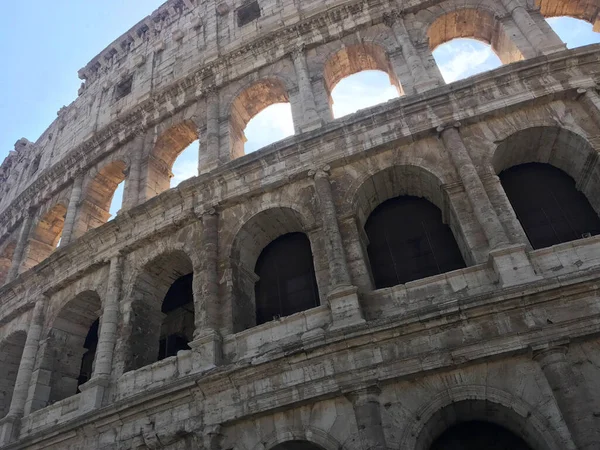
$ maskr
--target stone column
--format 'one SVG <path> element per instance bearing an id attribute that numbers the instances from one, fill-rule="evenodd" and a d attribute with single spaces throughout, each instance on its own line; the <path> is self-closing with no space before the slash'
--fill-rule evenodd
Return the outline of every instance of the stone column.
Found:
<path id="1" fill-rule="evenodd" d="M 36 210 L 32 208 L 28 210 L 27 214 L 23 220 L 17 243 L 16 247 L 14 251 L 11 266 L 7 275 L 6 280 L 7 283 L 15 279 L 18 275 L 20 267 L 22 263 L 25 250 L 28 242 L 31 229 Z"/>
<path id="2" fill-rule="evenodd" d="M 318 128 L 322 125 L 316 106 L 314 94 L 306 60 L 305 51 L 304 47 L 300 46 L 292 52 L 292 57 L 295 69 L 302 108 L 302 115 L 299 126 L 300 131 L 307 131 Z"/>
<path id="3" fill-rule="evenodd" d="M 109 385 L 112 368 L 112 363 L 117 337 L 117 332 L 119 321 L 119 317 L 123 267 L 123 255 L 116 255 L 111 259 L 107 284 L 106 298 L 103 302 L 100 327 L 94 365 L 93 377 L 79 388 L 81 392 L 80 411 L 85 412 L 98 408 L 102 405 L 104 394 Z"/>
<path id="4" fill-rule="evenodd" d="M 562 415 L 571 433 L 573 439 L 578 449 L 583 450 L 597 449 L 600 435 L 600 419 L 596 418 L 590 405 L 591 396 L 587 391 L 584 380 L 573 371 L 571 364 L 566 357 L 567 347 L 563 345 L 551 345 L 534 348 L 534 359 L 538 362 L 553 393 Z"/>
<path id="5" fill-rule="evenodd" d="M 219 118 L 220 114 L 219 95 L 216 87 L 211 87 L 207 89 L 205 98 L 206 106 L 206 136 L 202 140 L 205 144 L 200 146 L 198 174 L 205 173 L 210 171 L 217 167 L 220 163 L 224 163 L 228 162 L 229 158 L 223 158 L 220 154 L 220 131 Z"/>
<path id="6" fill-rule="evenodd" d="M 194 366 L 200 370 L 207 370 L 220 364 L 222 339 L 219 330 L 219 318 L 218 271 L 218 212 L 212 208 L 203 212 L 201 216 L 203 228 L 201 240 L 198 244 L 199 250 L 199 263 L 194 267 L 193 286 L 195 317 L 195 324 L 194 341 L 189 344 L 194 351 Z"/>
<path id="7" fill-rule="evenodd" d="M 382 424 L 380 404 L 379 399 L 380 389 L 373 385 L 347 393 L 346 396 L 352 403 L 358 428 L 362 449 L 373 450 L 386 450 L 387 446 Z"/>
<path id="8" fill-rule="evenodd" d="M 409 68 L 413 81 L 413 86 L 416 92 L 419 93 L 438 86 L 442 80 L 431 78 L 426 69 L 420 56 L 416 50 L 405 27 L 403 17 L 397 13 L 393 13 L 386 16 L 387 25 L 391 28 L 400 46 L 404 58 Z"/>
<path id="9" fill-rule="evenodd" d="M 74 180 L 70 197 L 63 230 L 60 243 L 61 247 L 70 243 L 73 238 L 73 231 L 78 210 L 81 202 L 82 188 L 84 176 L 79 174 Z"/>
<path id="10" fill-rule="evenodd" d="M 548 37 L 543 32 L 522 4 L 520 0 L 502 0 L 502 3 L 505 8 L 511 15 L 516 25 L 523 34 L 534 49 L 537 49 L 538 54 L 544 55 L 565 49 L 564 44 L 559 46 L 552 45 Z"/>
<path id="11" fill-rule="evenodd" d="M 328 171 L 330 170 L 329 165 L 325 167 L 310 171 L 309 176 L 314 177 L 315 190 L 317 194 L 324 231 L 325 245 L 329 267 L 329 284 L 328 301 L 332 314 L 335 328 L 364 322 L 357 294 L 358 289 L 352 284 L 338 222 Z"/>
<path id="12" fill-rule="evenodd" d="M 526 253 L 524 244 L 511 245 L 504 229 L 495 211 L 458 130 L 461 124 L 457 122 L 450 126 L 439 126 L 438 130 L 448 153 L 463 185 L 475 216 L 481 226 L 488 241 L 490 250 L 490 263 L 498 276 L 501 286 L 505 287 L 533 281 L 540 278 L 536 274 Z"/>
<path id="13" fill-rule="evenodd" d="M 445 147 L 458 173 L 463 184 L 476 217 L 483 229 L 486 237 L 489 243 L 490 249 L 496 249 L 508 245 L 509 241 L 503 228 L 494 210 L 475 167 L 472 161 L 458 130 L 460 123 L 449 126 L 440 126 L 438 129 Z"/>
<path id="14" fill-rule="evenodd" d="M 578 100 L 582 103 L 586 111 L 591 117 L 594 121 L 597 126 L 600 127 L 600 96 L 597 91 L 593 88 L 578 88 L 577 91 L 578 96 Z"/>
<path id="15" fill-rule="evenodd" d="M 35 304 L 32 317 L 18 371 L 9 411 L 6 417 L 2 420 L 2 424 L 0 430 L 0 447 L 5 445 L 18 438 L 20 421 L 24 413 L 34 366 L 39 345 L 40 338 L 44 322 L 48 301 L 48 299 L 44 294 Z"/>
<path id="16" fill-rule="evenodd" d="M 145 200 L 145 196 L 142 191 L 141 181 L 142 183 L 143 158 L 145 154 L 146 143 L 154 137 L 146 135 L 137 137 L 131 145 L 131 157 L 129 166 L 127 170 L 123 196 L 122 210 L 128 210 L 136 206 Z"/>

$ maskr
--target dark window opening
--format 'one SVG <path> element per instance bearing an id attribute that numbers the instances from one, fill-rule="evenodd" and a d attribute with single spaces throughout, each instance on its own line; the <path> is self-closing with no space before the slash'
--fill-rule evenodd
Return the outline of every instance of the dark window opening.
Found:
<path id="1" fill-rule="evenodd" d="M 237 11 L 238 27 L 241 27 L 257 19 L 261 16 L 260 8 L 257 1 L 255 1 L 241 7 Z"/>
<path id="2" fill-rule="evenodd" d="M 41 159 L 41 155 L 38 155 L 33 161 L 31 167 L 30 174 L 33 175 L 38 171 Z"/>
<path id="3" fill-rule="evenodd" d="M 99 319 L 96 319 L 89 330 L 84 343 L 84 347 L 87 351 L 83 354 L 80 369 L 77 386 L 77 392 L 79 392 L 79 386 L 90 380 L 93 374 L 93 366 L 98 340 Z"/>
<path id="4" fill-rule="evenodd" d="M 568 175 L 562 171 L 548 164 L 536 163 L 526 163 L 503 171 L 500 175 L 500 180 L 508 198 L 533 248 L 539 249 L 593 235 L 600 234 L 600 219 L 583 193 L 579 192 L 576 188 L 575 181 Z"/>
<path id="5" fill-rule="evenodd" d="M 118 100 L 126 96 L 131 93 L 132 89 L 133 77 L 131 76 L 124 81 L 118 84 L 115 88 L 115 96 L 116 100 Z"/>
<path id="6" fill-rule="evenodd" d="M 401 196 L 386 201 L 377 207 L 369 217 L 365 225 L 365 230 L 369 240 L 368 254 L 376 289 L 388 287 L 466 267 L 465 263 L 450 227 L 443 223 L 441 212 L 437 207 L 425 199 L 412 196 Z"/>
<path id="7" fill-rule="evenodd" d="M 172 284 L 164 298 L 161 311 L 165 316 L 162 323 L 159 343 L 158 360 L 177 355 L 177 351 L 190 349 L 188 343 L 193 339 L 194 327 L 193 278 L 193 274 L 191 273 L 179 278 Z"/>
<path id="8" fill-rule="evenodd" d="M 279 317 L 283 317 L 315 307 L 319 305 L 319 299 L 311 248 L 309 239 L 302 233 L 290 233 L 279 237 L 273 241 L 264 249 L 259 257 L 255 267 L 255 272 L 259 278 L 255 285 L 256 313 L 256 325 L 267 322 Z"/>
<path id="9" fill-rule="evenodd" d="M 481 449 L 492 450 L 531 450 L 531 448 L 519 437 L 502 427 L 492 423 L 480 421 L 470 421 L 457 424 L 446 431 L 431 445 L 430 450 L 477 450 Z"/>

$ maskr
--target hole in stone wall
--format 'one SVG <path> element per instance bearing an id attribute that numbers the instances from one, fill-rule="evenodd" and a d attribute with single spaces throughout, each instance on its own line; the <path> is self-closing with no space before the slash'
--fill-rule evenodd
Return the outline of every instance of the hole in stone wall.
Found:
<path id="1" fill-rule="evenodd" d="M 177 355 L 177 351 L 190 349 L 188 343 L 193 339 L 194 327 L 194 315 L 193 292 L 192 286 L 193 280 L 193 274 L 190 273 L 179 278 L 171 285 L 163 301 L 161 311 L 165 316 L 162 323 L 159 344 L 158 360 Z"/>
<path id="2" fill-rule="evenodd" d="M 115 99 L 118 100 L 126 96 L 131 93 L 132 89 L 133 80 L 133 76 L 130 76 L 125 80 L 115 86 Z"/>
<path id="3" fill-rule="evenodd" d="M 237 11 L 237 16 L 238 26 L 241 27 L 257 19 L 261 16 L 260 6 L 256 0 L 241 7 Z"/>
<path id="4" fill-rule="evenodd" d="M 575 48 L 596 43 L 600 43 L 600 33 L 594 31 L 592 24 L 584 20 L 568 17 L 556 17 L 546 19 L 550 26 L 567 46 L 567 48 Z"/>
<path id="5" fill-rule="evenodd" d="M 269 106 L 254 116 L 248 123 L 244 131 L 246 139 L 244 146 L 244 153 L 247 154 L 261 148 L 290 136 L 294 135 L 294 126 L 292 117 L 291 106 L 289 103 L 278 103 Z"/>
<path id="6" fill-rule="evenodd" d="M 432 52 L 435 60 L 446 83 L 450 83 L 459 80 L 500 67 L 502 63 L 491 47 L 483 42 L 474 39 L 462 38 L 455 39 L 440 45 Z"/>
<path id="7" fill-rule="evenodd" d="M 349 76 L 341 80 L 332 91 L 331 96 L 332 109 L 334 118 L 338 118 L 387 101 L 399 97 L 399 93 L 397 87 L 391 82 L 388 74 L 381 71 L 368 70 L 355 74 Z"/>
<path id="8" fill-rule="evenodd" d="M 173 176 L 170 181 L 170 187 L 176 187 L 183 181 L 198 175 L 199 140 L 195 140 L 180 153 L 173 164 L 172 169 Z"/>

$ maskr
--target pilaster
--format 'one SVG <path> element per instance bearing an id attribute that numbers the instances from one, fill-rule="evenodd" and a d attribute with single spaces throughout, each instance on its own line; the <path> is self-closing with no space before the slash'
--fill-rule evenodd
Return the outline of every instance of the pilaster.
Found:
<path id="1" fill-rule="evenodd" d="M 382 424 L 381 411 L 381 407 L 379 399 L 380 391 L 379 386 L 372 385 L 346 393 L 346 397 L 352 402 L 361 442 L 361 448 L 369 450 L 386 450 L 387 446 Z"/>
<path id="2" fill-rule="evenodd" d="M 12 263 L 6 278 L 6 282 L 10 282 L 18 276 L 19 270 L 22 264 L 25 251 L 29 238 L 32 226 L 33 220 L 36 214 L 36 209 L 30 208 L 23 220 L 17 243 L 13 255 Z"/>

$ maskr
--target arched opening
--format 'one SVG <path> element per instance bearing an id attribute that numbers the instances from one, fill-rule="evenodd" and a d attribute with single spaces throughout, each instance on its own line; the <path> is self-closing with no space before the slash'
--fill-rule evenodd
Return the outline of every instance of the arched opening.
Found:
<path id="1" fill-rule="evenodd" d="M 497 450 L 541 450 L 546 448 L 548 436 L 543 436 L 535 426 L 532 420 L 501 404 L 485 400 L 459 400 L 451 403 L 434 413 L 420 431 L 414 448 L 418 450 L 434 450 L 449 449 L 471 450 L 483 448 Z"/>
<path id="2" fill-rule="evenodd" d="M 305 440 L 289 440 L 291 441 L 286 441 L 278 444 L 269 450 L 324 450 L 321 446 Z"/>
<path id="3" fill-rule="evenodd" d="M 481 421 L 470 421 L 460 423 L 451 427 L 447 430 L 431 445 L 430 450 L 477 450 L 485 448 L 487 450 L 532 450 L 522 439 L 503 427 L 492 423 Z"/>
<path id="4" fill-rule="evenodd" d="M 14 254 L 14 251 L 16 247 L 16 241 L 9 241 L 0 252 L 0 287 L 6 282 L 6 278 L 11 267 Z"/>
<path id="5" fill-rule="evenodd" d="M 74 231 L 74 238 L 78 238 L 88 231 L 104 224 L 113 216 L 117 213 L 121 206 L 119 199 L 122 204 L 122 189 L 118 194 L 117 191 L 124 181 L 126 177 L 126 164 L 122 161 L 114 161 L 102 167 L 90 182 L 86 189 L 83 201 L 79 210 Z"/>
<path id="6" fill-rule="evenodd" d="M 4 340 L 0 345 L 0 419 L 8 413 L 13 393 L 20 363 L 26 340 L 26 333 L 21 331 L 14 333 Z"/>
<path id="7" fill-rule="evenodd" d="M 528 163 L 509 168 L 500 173 L 500 180 L 508 198 L 533 248 L 539 249 L 589 236 L 600 234 L 600 219 L 583 193 L 577 190 L 575 182 L 571 177 L 562 171 L 548 164 L 534 163 Z"/>
<path id="8" fill-rule="evenodd" d="M 193 121 L 187 120 L 171 127 L 158 138 L 147 162 L 146 199 L 151 198 L 167 190 L 187 178 L 197 175 L 199 146 L 195 144 L 199 137 L 197 127 Z M 174 163 L 183 152 L 190 149 L 178 167 L 177 179 L 172 183 Z M 194 146 L 196 154 L 193 156 Z"/>
<path id="9" fill-rule="evenodd" d="M 87 291 L 80 294 L 63 307 L 52 325 L 42 363 L 41 370 L 46 369 L 50 374 L 48 399 L 47 404 L 51 404 L 74 395 L 79 392 L 79 386 L 91 377 L 98 338 L 98 319 L 101 308 L 101 300 L 95 292 Z M 44 383 L 46 380 L 38 379 L 38 383 Z"/>
<path id="10" fill-rule="evenodd" d="M 597 28 L 584 19 L 566 17 L 552 17 L 545 20 L 569 49 L 575 48 L 591 44 L 600 43 L 600 21 Z"/>
<path id="11" fill-rule="evenodd" d="M 465 263 L 457 243 L 449 226 L 443 223 L 441 211 L 430 202 L 422 198 L 411 196 L 401 196 L 386 201 L 377 207 L 371 214 L 365 225 L 365 230 L 369 243 L 367 249 L 373 277 L 376 289 L 388 287 L 465 267 Z"/>
<path id="12" fill-rule="evenodd" d="M 178 155 L 173 164 L 172 169 L 173 176 L 170 181 L 170 187 L 172 188 L 177 186 L 182 182 L 198 175 L 199 140 L 197 139 L 190 144 Z"/>
<path id="13" fill-rule="evenodd" d="M 311 235 L 305 234 L 305 226 L 302 218 L 296 210 L 285 207 L 278 207 L 262 211 L 245 222 L 234 238 L 230 258 L 233 286 L 231 311 L 232 311 L 233 332 L 245 330 L 263 322 L 272 320 L 274 316 L 288 315 L 298 311 L 288 305 L 284 307 L 277 307 L 276 303 L 291 297 L 296 302 L 296 292 L 300 292 L 309 297 L 301 299 L 298 308 L 305 304 L 319 304 L 318 296 L 314 291 L 314 276 L 319 284 L 327 270 L 320 261 L 312 256 L 315 243 Z M 294 266 L 296 261 L 282 262 L 283 253 L 287 251 L 287 259 L 302 259 L 298 266 Z M 280 263 L 281 272 L 268 272 L 274 263 Z M 291 283 L 283 288 L 283 292 L 274 293 L 274 289 L 286 283 Z M 318 299 L 313 303 L 313 299 L 316 294 Z M 293 258 L 289 255 L 294 252 Z M 259 312 L 261 317 L 256 317 Z"/>
<path id="14" fill-rule="evenodd" d="M 319 305 L 319 297 L 310 242 L 306 235 L 302 233 L 296 232 L 283 235 L 268 244 L 261 253 L 256 264 L 255 273 L 258 277 L 255 286 L 256 312 L 256 321 L 257 325 L 315 307 Z"/>
<path id="15" fill-rule="evenodd" d="M 429 46 L 446 82 L 450 82 L 495 68 L 502 64 L 506 64 L 523 59 L 523 55 L 506 32 L 501 22 L 488 12 L 481 9 L 464 8 L 445 14 L 434 21 L 428 29 Z"/>
<path id="16" fill-rule="evenodd" d="M 193 340 L 194 329 L 193 266 L 188 256 L 180 251 L 173 251 L 156 258 L 145 266 L 133 285 L 132 292 L 131 311 L 126 318 L 127 327 L 129 332 L 129 356 L 126 362 L 126 370 L 134 370 L 168 357 L 175 356 L 179 350 L 189 349 L 188 343 Z"/>
<path id="17" fill-rule="evenodd" d="M 288 136 L 294 134 L 294 125 L 291 119 L 291 108 L 289 102 L 289 96 L 281 80 L 273 78 L 267 78 L 253 84 L 238 95 L 231 105 L 229 133 L 231 146 L 231 158 L 235 159 L 249 152 Z M 256 118 L 256 123 L 247 131 L 252 131 L 254 141 L 248 145 L 246 131 L 252 118 Z M 271 121 L 267 129 L 261 131 L 256 129 L 257 124 L 264 124 Z M 276 131 L 271 135 L 266 131 Z M 261 117 L 257 115 L 262 112 Z"/>
<path id="18" fill-rule="evenodd" d="M 333 116 L 337 118 L 356 111 L 362 108 L 370 107 L 387 100 L 403 95 L 403 90 L 385 50 L 380 46 L 369 43 L 362 43 L 346 47 L 334 54 L 327 62 L 324 69 L 324 80 Z"/>
<path id="19" fill-rule="evenodd" d="M 125 182 L 123 180 L 117 187 L 114 192 L 110 205 L 109 210 L 110 215 L 108 220 L 115 218 L 122 208 L 123 204 Z"/>
<path id="20" fill-rule="evenodd" d="M 29 239 L 27 253 L 22 264 L 20 271 L 24 271 L 40 263 L 48 257 L 56 248 L 60 240 L 63 229 L 66 212 L 66 207 L 61 204 L 57 204 L 44 215 L 33 230 Z"/>
<path id="21" fill-rule="evenodd" d="M 539 9 L 541 14 L 546 18 L 565 17 L 569 17 L 585 21 L 593 25 L 596 30 L 598 26 L 598 20 L 599 10 L 597 2 L 588 0 L 535 0 L 535 4 Z"/>

